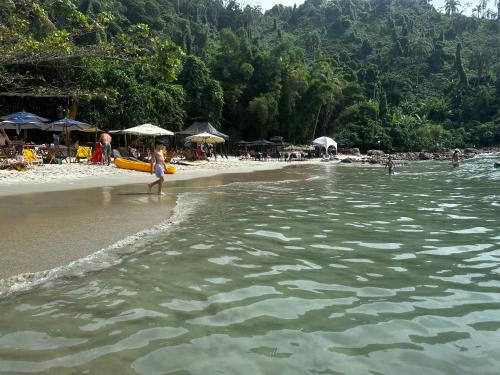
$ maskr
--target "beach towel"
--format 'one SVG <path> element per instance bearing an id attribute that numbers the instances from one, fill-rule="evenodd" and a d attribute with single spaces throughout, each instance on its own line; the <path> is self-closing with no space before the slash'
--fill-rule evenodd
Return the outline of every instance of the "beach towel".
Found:
<path id="1" fill-rule="evenodd" d="M 101 162 L 102 160 L 102 145 L 99 143 L 96 144 L 96 149 L 92 155 L 91 159 L 90 157 L 90 162 L 96 164 Z"/>

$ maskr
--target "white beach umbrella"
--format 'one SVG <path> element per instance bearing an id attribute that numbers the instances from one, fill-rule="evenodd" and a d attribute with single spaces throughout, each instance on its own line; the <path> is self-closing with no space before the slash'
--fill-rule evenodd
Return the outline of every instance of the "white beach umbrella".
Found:
<path id="1" fill-rule="evenodd" d="M 328 152 L 328 148 L 332 146 L 337 150 L 337 143 L 331 138 L 324 136 L 317 138 L 311 142 L 315 145 L 321 146 L 324 147 Z"/>
<path id="2" fill-rule="evenodd" d="M 139 135 L 146 136 L 163 136 L 174 135 L 174 133 L 170 131 L 149 123 L 118 131 L 116 133 L 129 134 Z"/>
<path id="3" fill-rule="evenodd" d="M 205 133 L 201 133 L 194 135 L 186 137 L 186 140 L 193 143 L 206 143 L 208 144 L 223 143 L 225 142 L 224 138 L 214 135 L 213 134 L 204 132 Z"/>

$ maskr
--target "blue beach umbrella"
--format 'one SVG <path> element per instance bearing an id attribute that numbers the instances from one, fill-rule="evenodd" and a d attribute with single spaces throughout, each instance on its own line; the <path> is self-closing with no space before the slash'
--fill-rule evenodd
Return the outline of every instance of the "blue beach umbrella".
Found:
<path id="1" fill-rule="evenodd" d="M 64 118 L 48 124 L 48 127 L 44 130 L 51 131 L 62 131 L 66 133 L 67 142 L 69 142 L 69 132 L 76 130 L 82 131 L 91 127 L 91 125 L 87 123 L 82 122 L 72 119 L 68 118 Z M 70 156 L 70 150 L 68 147 L 68 156 Z M 69 147 L 69 144 L 66 145 Z"/>
<path id="2" fill-rule="evenodd" d="M 16 134 L 20 134 L 21 130 L 30 129 L 40 129 L 44 130 L 47 126 L 47 124 L 40 122 L 36 121 L 35 119 L 31 120 L 19 118 L 14 118 L 0 122 L 0 128 L 5 129 L 16 130 Z"/>
<path id="3" fill-rule="evenodd" d="M 17 112 L 1 117 L 0 127 L 4 129 L 15 129 L 17 134 L 20 134 L 21 130 L 28 129 L 44 129 L 46 126 L 45 122 L 49 121 L 49 120 L 29 112 Z"/>
<path id="4" fill-rule="evenodd" d="M 17 112 L 11 114 L 0 117 L 1 120 L 5 120 L 8 121 L 12 120 L 21 121 L 23 120 L 28 121 L 39 123 L 44 123 L 50 121 L 47 119 L 32 113 L 26 112 Z"/>

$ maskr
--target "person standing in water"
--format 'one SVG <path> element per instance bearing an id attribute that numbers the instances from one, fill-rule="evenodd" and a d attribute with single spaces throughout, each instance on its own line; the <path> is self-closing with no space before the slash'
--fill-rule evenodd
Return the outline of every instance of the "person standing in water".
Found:
<path id="1" fill-rule="evenodd" d="M 388 169 L 388 174 L 390 175 L 394 175 L 395 171 L 394 172 L 395 166 L 394 160 L 393 162 L 391 155 L 390 157 L 389 155 L 388 159 L 385 164 Z"/>
<path id="2" fill-rule="evenodd" d="M 459 167 L 460 156 L 460 152 L 457 148 L 453 154 L 452 159 L 452 164 L 454 168 Z"/>
<path id="3" fill-rule="evenodd" d="M 164 171 L 166 166 L 164 157 L 163 152 L 163 145 L 160 143 L 155 143 L 155 148 L 152 155 L 151 160 L 151 166 L 150 173 L 153 174 L 153 167 L 156 176 L 158 180 L 152 183 L 148 184 L 148 189 L 150 193 L 152 188 L 152 187 L 158 183 L 158 195 L 165 195 L 162 191 L 164 180 L 164 175 L 165 175 Z"/>

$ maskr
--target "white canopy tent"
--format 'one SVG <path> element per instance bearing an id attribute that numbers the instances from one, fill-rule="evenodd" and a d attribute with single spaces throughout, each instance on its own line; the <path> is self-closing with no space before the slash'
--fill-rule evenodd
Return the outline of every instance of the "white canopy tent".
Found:
<path id="1" fill-rule="evenodd" d="M 315 145 L 317 145 L 323 147 L 328 151 L 328 148 L 333 146 L 335 149 L 336 151 L 337 149 L 337 143 L 331 138 L 324 136 L 317 138 L 311 142 Z"/>

